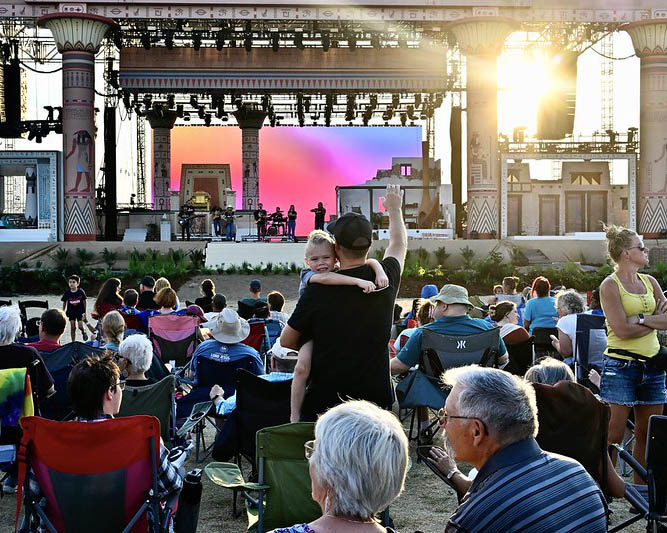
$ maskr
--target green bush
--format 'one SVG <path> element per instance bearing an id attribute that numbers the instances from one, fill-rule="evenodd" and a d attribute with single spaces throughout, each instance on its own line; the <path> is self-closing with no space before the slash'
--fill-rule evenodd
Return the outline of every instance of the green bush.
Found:
<path id="1" fill-rule="evenodd" d="M 116 251 L 112 251 L 105 247 L 102 252 L 102 257 L 106 265 L 108 270 L 111 270 L 115 264 L 118 255 Z"/>
<path id="2" fill-rule="evenodd" d="M 444 246 L 437 248 L 434 252 L 434 253 L 436 260 L 437 265 L 442 266 L 444 266 L 446 261 L 450 256 L 452 254 L 450 254 L 446 252 L 446 248 Z"/>
<path id="3" fill-rule="evenodd" d="M 469 270 L 474 268 L 474 263 L 475 251 L 468 246 L 464 246 L 460 251 L 463 262 L 463 269 Z"/>

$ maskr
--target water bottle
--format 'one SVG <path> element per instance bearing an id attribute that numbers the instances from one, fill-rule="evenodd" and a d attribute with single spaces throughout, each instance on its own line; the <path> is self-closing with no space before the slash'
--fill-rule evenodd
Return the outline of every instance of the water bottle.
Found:
<path id="1" fill-rule="evenodd" d="M 175 519 L 174 526 L 175 533 L 196 533 L 198 521 L 202 491 L 202 469 L 194 469 L 186 475 L 179 498 L 178 508 Z"/>

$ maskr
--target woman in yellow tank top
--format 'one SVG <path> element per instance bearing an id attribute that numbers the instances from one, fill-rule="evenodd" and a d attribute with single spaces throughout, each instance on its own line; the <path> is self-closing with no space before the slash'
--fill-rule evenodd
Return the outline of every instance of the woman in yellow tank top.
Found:
<path id="1" fill-rule="evenodd" d="M 600 289 L 601 305 L 607 320 L 608 346 L 604 359 L 600 388 L 601 397 L 612 406 L 609 433 L 609 443 L 621 443 L 630 409 L 634 409 L 636 442 L 633 452 L 635 459 L 645 466 L 646 436 L 649 416 L 662 413 L 663 405 L 667 399 L 665 391 L 665 372 L 656 370 L 627 354 L 637 354 L 639 359 L 653 357 L 660 349 L 656 329 L 667 329 L 667 302 L 658 283 L 653 277 L 637 272 L 648 264 L 648 250 L 636 233 L 626 228 L 611 226 L 605 228 L 609 255 L 616 264 L 616 271 L 602 282 Z M 635 482 L 640 483 L 639 478 L 635 475 Z"/>

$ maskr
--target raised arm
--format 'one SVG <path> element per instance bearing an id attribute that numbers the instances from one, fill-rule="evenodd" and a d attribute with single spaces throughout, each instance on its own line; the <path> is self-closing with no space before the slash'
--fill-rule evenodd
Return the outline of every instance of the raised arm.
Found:
<path id="1" fill-rule="evenodd" d="M 389 216 L 389 244 L 385 252 L 384 258 L 393 257 L 398 261 L 402 273 L 404 264 L 407 247 L 407 231 L 403 220 L 402 209 L 403 193 L 398 185 L 388 185 L 383 202 L 383 205 Z"/>
<path id="2" fill-rule="evenodd" d="M 315 283 L 329 285 L 340 285 L 355 286 L 361 288 L 366 293 L 370 293 L 376 288 L 373 282 L 332 272 L 327 272 L 325 273 L 319 273 L 312 275 L 309 279 L 309 283 Z"/>
<path id="3" fill-rule="evenodd" d="M 606 278 L 602 283 L 600 287 L 600 297 L 605 316 L 611 328 L 620 339 L 629 339 L 638 338 L 646 335 L 651 332 L 651 328 L 644 325 L 632 324 L 624 312 L 620 297 L 620 293 L 617 284 L 610 278 Z"/>

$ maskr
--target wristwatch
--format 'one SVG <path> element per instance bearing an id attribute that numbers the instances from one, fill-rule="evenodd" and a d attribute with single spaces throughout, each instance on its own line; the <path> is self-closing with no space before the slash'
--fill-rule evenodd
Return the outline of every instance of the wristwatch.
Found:
<path id="1" fill-rule="evenodd" d="M 640 313 L 638 313 L 638 324 L 640 325 L 644 325 L 645 319 L 644 314 Z"/>
<path id="2" fill-rule="evenodd" d="M 455 468 L 446 475 L 446 479 L 449 480 L 459 471 Z"/>

